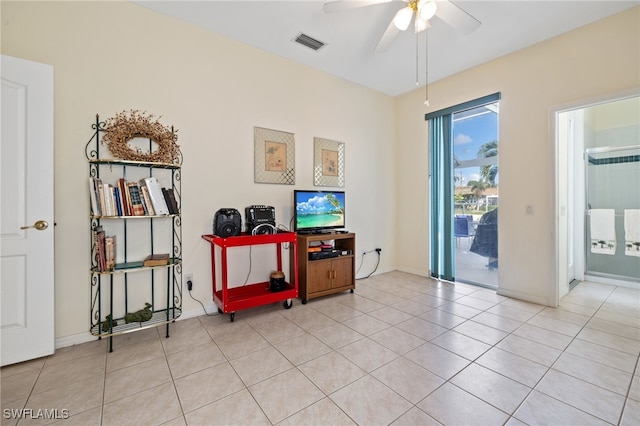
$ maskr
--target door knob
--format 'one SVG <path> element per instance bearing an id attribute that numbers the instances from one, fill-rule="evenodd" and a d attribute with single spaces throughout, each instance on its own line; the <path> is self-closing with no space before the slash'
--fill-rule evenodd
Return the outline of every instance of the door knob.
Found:
<path id="1" fill-rule="evenodd" d="M 31 228 L 35 228 L 37 230 L 44 230 L 48 228 L 48 222 L 47 222 L 43 220 L 37 220 L 33 225 L 29 226 L 23 226 L 19 228 L 22 230 Z"/>

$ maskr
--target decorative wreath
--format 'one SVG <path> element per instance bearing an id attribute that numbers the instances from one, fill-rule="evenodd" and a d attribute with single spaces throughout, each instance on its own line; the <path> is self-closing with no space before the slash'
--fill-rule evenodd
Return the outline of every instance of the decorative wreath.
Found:
<path id="1" fill-rule="evenodd" d="M 176 131 L 171 127 L 166 127 L 159 122 L 159 117 L 137 110 L 119 112 L 116 116 L 106 120 L 104 127 L 105 132 L 102 142 L 106 144 L 113 155 L 125 160 L 151 162 L 174 163 L 178 161 L 179 155 L 179 149 Z M 139 147 L 130 147 L 129 142 L 133 139 L 138 137 L 150 139 L 158 145 L 158 149 L 150 152 L 143 152 Z"/>

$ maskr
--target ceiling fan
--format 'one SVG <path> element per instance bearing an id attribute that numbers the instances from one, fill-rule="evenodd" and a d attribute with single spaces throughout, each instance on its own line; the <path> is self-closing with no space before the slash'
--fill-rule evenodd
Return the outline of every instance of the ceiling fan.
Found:
<path id="1" fill-rule="evenodd" d="M 380 52 L 385 51 L 400 32 L 408 29 L 413 18 L 415 33 L 422 31 L 429 27 L 429 21 L 434 15 L 466 35 L 474 31 L 482 24 L 478 20 L 448 0 L 362 0 L 358 1 L 342 0 L 326 2 L 323 7 L 324 12 L 328 13 L 392 2 L 402 6 L 396 13 L 376 46 L 375 51 Z"/>

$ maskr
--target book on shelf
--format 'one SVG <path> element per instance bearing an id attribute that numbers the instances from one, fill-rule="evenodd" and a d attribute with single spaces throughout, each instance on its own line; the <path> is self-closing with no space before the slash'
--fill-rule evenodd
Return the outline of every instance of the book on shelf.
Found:
<path id="1" fill-rule="evenodd" d="M 116 250 L 116 244 L 115 246 L 116 236 L 105 236 L 104 242 L 105 246 L 105 258 L 106 270 L 112 270 L 115 268 Z"/>
<path id="2" fill-rule="evenodd" d="M 119 270 L 136 268 L 140 268 L 144 266 L 144 262 L 142 261 L 135 261 L 131 262 L 127 262 L 115 264 L 115 270 Z"/>
<path id="3" fill-rule="evenodd" d="M 116 213 L 117 216 L 121 216 L 124 215 L 121 194 L 120 188 L 118 186 L 114 186 L 114 197 Z"/>
<path id="4" fill-rule="evenodd" d="M 103 216 L 107 216 L 105 194 L 105 186 L 101 180 L 97 178 L 98 192 L 98 201 L 100 208 L 100 215 Z"/>
<path id="5" fill-rule="evenodd" d="M 178 214 L 179 210 L 176 198 L 174 192 L 175 191 L 171 188 L 162 188 L 162 192 L 169 211 L 169 214 Z"/>
<path id="6" fill-rule="evenodd" d="M 123 215 L 128 216 L 132 215 L 131 208 L 131 204 L 129 192 L 127 182 L 123 177 L 118 180 L 118 187 L 120 191 Z"/>
<path id="7" fill-rule="evenodd" d="M 145 185 L 141 185 L 140 187 L 140 191 L 142 196 L 142 199 L 147 211 L 147 214 L 152 216 L 155 215 L 155 211 L 154 211 L 148 191 L 147 187 Z"/>
<path id="8" fill-rule="evenodd" d="M 166 203 L 160 186 L 158 182 L 157 178 L 152 176 L 145 178 L 140 181 L 141 185 L 146 185 L 149 195 L 155 214 L 156 215 L 168 215 L 169 211 Z"/>
<path id="9" fill-rule="evenodd" d="M 93 231 L 93 241 L 94 245 L 93 252 L 93 256 L 95 263 L 95 269 L 99 272 L 103 272 L 107 270 L 106 262 L 105 243 L 105 232 L 101 225 L 94 227 Z"/>
<path id="10" fill-rule="evenodd" d="M 94 216 L 100 216 L 101 212 L 100 211 L 99 197 L 98 188 L 98 181 L 100 180 L 93 177 L 89 177 L 89 185 L 91 212 Z"/>
<path id="11" fill-rule="evenodd" d="M 139 188 L 137 182 L 128 182 L 128 188 L 131 200 L 132 215 L 137 216 L 145 216 L 145 210 L 141 200 Z"/>
<path id="12" fill-rule="evenodd" d="M 147 267 L 154 266 L 159 266 L 168 265 L 170 256 L 167 252 L 162 254 L 153 254 L 146 257 L 143 262 L 143 265 Z"/>

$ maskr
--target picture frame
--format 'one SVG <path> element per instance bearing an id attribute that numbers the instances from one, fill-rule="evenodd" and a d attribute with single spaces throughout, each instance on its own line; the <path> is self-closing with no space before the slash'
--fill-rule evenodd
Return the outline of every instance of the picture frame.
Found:
<path id="1" fill-rule="evenodd" d="M 342 142 L 318 137 L 314 137 L 314 186 L 321 186 L 344 187 L 345 179 L 345 144 Z"/>
<path id="2" fill-rule="evenodd" d="M 254 127 L 254 183 L 267 183 L 295 185 L 295 139 L 293 133 L 258 127 Z"/>

